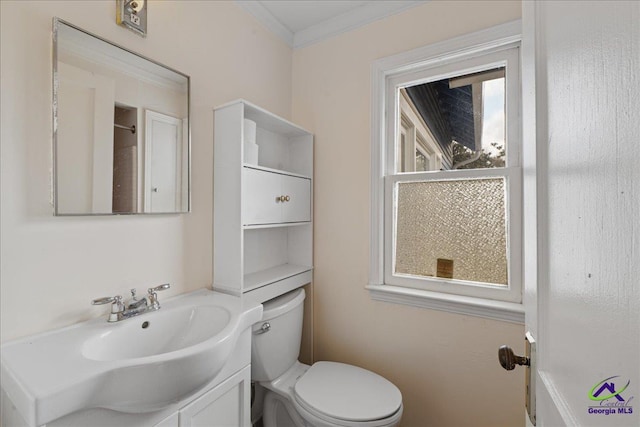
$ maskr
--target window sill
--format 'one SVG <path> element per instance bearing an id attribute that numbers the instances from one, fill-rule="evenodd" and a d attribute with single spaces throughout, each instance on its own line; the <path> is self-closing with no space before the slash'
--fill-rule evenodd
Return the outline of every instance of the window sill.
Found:
<path id="1" fill-rule="evenodd" d="M 388 302 L 461 314 L 520 324 L 524 324 L 524 308 L 523 304 L 448 294 L 415 289 L 386 285 L 366 285 L 373 300 Z"/>

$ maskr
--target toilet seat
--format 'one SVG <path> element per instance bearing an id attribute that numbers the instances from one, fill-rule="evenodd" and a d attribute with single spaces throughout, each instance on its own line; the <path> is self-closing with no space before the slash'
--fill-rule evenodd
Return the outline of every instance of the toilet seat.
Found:
<path id="1" fill-rule="evenodd" d="M 301 416 L 314 425 L 378 427 L 396 425 L 402 414 L 402 396 L 397 387 L 384 378 L 370 371 L 355 366 L 333 362 L 317 362 L 309 368 L 305 374 L 296 382 L 293 391 L 293 402 Z"/>

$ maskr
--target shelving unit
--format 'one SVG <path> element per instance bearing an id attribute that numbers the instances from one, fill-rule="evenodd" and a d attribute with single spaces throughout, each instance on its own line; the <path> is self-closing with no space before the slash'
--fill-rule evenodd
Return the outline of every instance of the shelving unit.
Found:
<path id="1" fill-rule="evenodd" d="M 313 134 L 261 108 L 239 99 L 214 110 L 214 289 L 240 296 L 245 295 L 262 302 L 311 282 L 312 276 L 312 248 Z M 256 121 L 256 141 L 259 147 L 258 162 L 254 164 L 245 162 L 244 119 Z"/>

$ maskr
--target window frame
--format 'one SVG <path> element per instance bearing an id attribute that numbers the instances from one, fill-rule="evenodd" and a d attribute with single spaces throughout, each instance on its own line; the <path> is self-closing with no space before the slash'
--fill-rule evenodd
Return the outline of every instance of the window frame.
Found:
<path id="1" fill-rule="evenodd" d="M 520 70 L 513 72 L 513 65 L 507 67 L 507 97 L 517 92 L 517 108 L 506 110 L 507 117 L 507 168 L 399 173 L 390 173 L 395 167 L 395 136 L 398 132 L 399 105 L 396 98 L 400 87 L 450 77 L 454 74 L 464 74 L 487 68 L 493 65 L 505 65 L 507 60 L 491 60 L 516 47 L 516 63 L 520 63 L 520 20 L 508 23 L 376 61 L 372 68 L 372 130 L 371 229 L 370 280 L 367 288 L 374 299 L 485 317 L 519 323 L 525 322 L 522 304 L 522 209 L 521 131 Z M 448 279 L 418 279 L 419 285 L 415 284 L 415 279 L 391 275 L 393 259 L 393 245 L 387 243 L 393 240 L 394 212 L 392 199 L 393 187 L 397 182 L 430 180 L 467 179 L 497 176 L 505 178 L 507 187 L 508 237 L 507 249 L 510 287 L 506 297 L 503 289 Z"/>

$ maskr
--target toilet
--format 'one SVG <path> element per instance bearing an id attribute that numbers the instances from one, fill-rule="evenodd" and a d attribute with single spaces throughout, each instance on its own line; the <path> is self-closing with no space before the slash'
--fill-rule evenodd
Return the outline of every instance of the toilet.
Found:
<path id="1" fill-rule="evenodd" d="M 263 403 L 263 427 L 393 427 L 399 425 L 403 410 L 401 393 L 396 386 L 381 376 L 367 370 L 347 364 L 332 362 L 317 362 L 311 366 L 298 362 L 302 330 L 304 289 L 300 288 L 263 303 L 263 319 L 252 326 L 252 350 L 251 367 L 252 381 L 258 382 L 266 391 Z"/>

